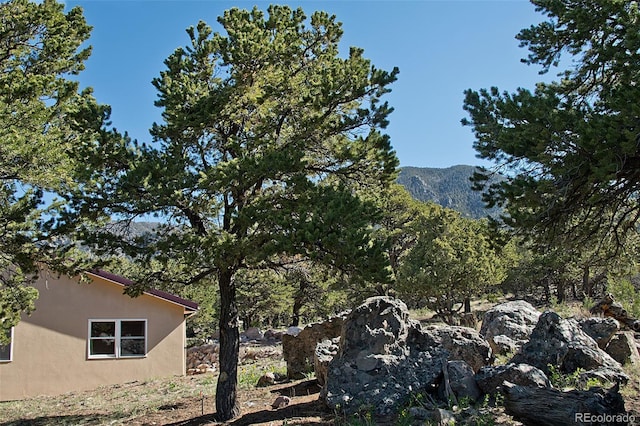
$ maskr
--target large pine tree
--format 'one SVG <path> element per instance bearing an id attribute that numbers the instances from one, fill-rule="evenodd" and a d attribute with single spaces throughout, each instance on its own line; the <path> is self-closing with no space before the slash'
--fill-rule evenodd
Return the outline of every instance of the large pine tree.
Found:
<path id="1" fill-rule="evenodd" d="M 623 0 L 532 0 L 538 11 L 548 17 L 546 21 L 521 31 L 517 37 L 530 52 L 524 63 L 542 66 L 542 72 L 559 68 L 558 81 L 538 84 L 534 91 L 520 89 L 513 93 L 501 92 L 496 88 L 467 91 L 464 106 L 470 117 L 462 122 L 473 127 L 476 137 L 475 147 L 480 157 L 496 162 L 495 171 L 503 172 L 507 179 L 484 188 L 486 200 L 493 204 L 504 205 L 508 213 L 507 224 L 548 241 L 563 239 L 584 244 L 586 239 L 609 240 L 618 245 L 629 230 L 634 231 L 640 215 L 638 192 L 640 188 L 640 13 L 636 2 Z M 476 177 L 481 184 L 492 171 L 488 170 Z"/>
<path id="2" fill-rule="evenodd" d="M 137 157 L 112 181 L 93 196 L 86 208 L 98 208 L 128 219 L 141 214 L 158 214 L 164 222 L 154 240 L 129 241 L 119 247 L 147 267 L 147 274 L 138 281 L 143 285 L 157 279 L 188 284 L 212 277 L 220 293 L 220 373 L 216 396 L 217 416 L 226 421 L 239 413 L 236 395 L 239 340 L 236 275 L 243 270 L 273 267 L 284 258 L 322 263 L 352 276 L 370 280 L 387 280 L 383 249 L 370 237 L 371 223 L 379 214 L 373 203 L 365 202 L 355 194 L 380 189 L 393 181 L 398 163 L 387 136 L 381 133 L 392 109 L 380 100 L 398 73 L 376 69 L 358 48 L 352 48 L 344 58 L 338 49 L 343 30 L 334 17 L 318 11 L 308 19 L 302 10 L 272 5 L 266 14 L 259 10 L 229 9 L 218 19 L 226 34 L 215 33 L 203 22 L 187 30 L 191 44 L 174 52 L 165 62 L 166 68 L 153 83 L 160 94 L 156 103 L 162 110 L 163 122 L 153 126 L 154 144 L 140 147 Z"/>

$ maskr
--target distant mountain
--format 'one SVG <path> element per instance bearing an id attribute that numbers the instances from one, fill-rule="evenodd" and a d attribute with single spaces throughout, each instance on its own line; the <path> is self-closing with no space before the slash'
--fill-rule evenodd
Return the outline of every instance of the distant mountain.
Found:
<path id="1" fill-rule="evenodd" d="M 448 208 L 458 211 L 467 217 L 476 218 L 482 218 L 488 216 L 497 216 L 500 212 L 500 208 L 486 209 L 482 199 L 481 193 L 471 189 L 472 184 L 470 178 L 476 170 L 476 166 L 459 165 L 446 168 L 433 168 L 405 167 L 401 168 L 397 182 L 406 188 L 415 199 L 422 201 L 431 201 Z"/>

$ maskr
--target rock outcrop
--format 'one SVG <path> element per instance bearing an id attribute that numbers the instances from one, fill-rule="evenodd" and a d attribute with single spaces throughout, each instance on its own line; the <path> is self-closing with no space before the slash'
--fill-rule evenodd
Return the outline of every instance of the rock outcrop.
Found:
<path id="1" fill-rule="evenodd" d="M 536 367 L 549 375 L 549 365 L 557 366 L 560 372 L 571 373 L 579 368 L 584 370 L 587 377 L 605 378 L 610 381 L 626 383 L 628 377 L 622 369 L 620 364 L 600 348 L 594 340 L 584 332 L 576 320 L 572 319 L 563 319 L 556 313 L 552 311 L 546 311 L 541 316 L 528 341 L 511 360 L 512 363 L 525 363 Z"/>
<path id="2" fill-rule="evenodd" d="M 409 318 L 408 309 L 402 301 L 390 297 L 382 296 L 368 299 L 347 315 L 342 322 L 339 337 L 321 339 L 314 337 L 306 340 L 308 346 L 313 346 L 316 377 L 323 388 L 320 395 L 329 407 L 346 415 L 364 411 L 383 417 L 393 414 L 418 392 L 427 392 L 437 399 L 446 400 L 457 399 L 478 400 L 485 394 L 501 393 L 510 399 L 510 410 L 525 419 L 529 403 L 525 396 L 537 399 L 548 397 L 558 404 L 553 415 L 566 420 L 569 412 L 560 408 L 561 401 L 587 405 L 603 400 L 604 413 L 620 413 L 617 387 L 607 391 L 564 392 L 552 388 L 549 378 L 550 366 L 561 373 L 572 373 L 579 370 L 582 383 L 593 377 L 616 383 L 625 383 L 628 378 L 617 361 L 598 346 L 598 342 L 612 348 L 619 340 L 608 335 L 617 325 L 609 319 L 583 320 L 563 319 L 550 310 L 541 314 L 524 302 L 503 304 L 487 312 L 481 333 L 471 328 L 455 326 L 423 326 Z M 495 341 L 504 337 L 520 348 L 508 365 L 492 366 L 493 355 L 490 343 L 483 337 L 482 332 Z M 631 348 L 635 343 L 631 334 L 627 333 L 624 347 Z M 432 407 L 420 407 L 430 413 L 438 408 L 435 402 Z"/>
<path id="3" fill-rule="evenodd" d="M 465 361 L 457 360 L 447 361 L 448 384 L 449 388 L 456 398 L 459 399 L 466 398 L 467 400 L 475 402 L 480 399 L 483 393 L 478 386 L 473 369 Z M 446 388 L 447 383 L 443 382 L 440 388 Z M 444 390 L 444 395 L 446 395 L 446 390 Z"/>
<path id="4" fill-rule="evenodd" d="M 618 321 L 611 317 L 590 317 L 579 321 L 579 325 L 584 332 L 596 341 L 596 342 L 601 349 L 605 349 L 607 345 L 616 332 L 620 329 L 620 325 Z"/>
<path id="5" fill-rule="evenodd" d="M 325 388 L 322 393 L 327 404 L 332 408 L 350 414 L 363 410 L 372 410 L 378 415 L 388 415 L 396 411 L 412 392 L 420 390 L 435 384 L 442 374 L 442 367 L 448 354 L 442 347 L 433 346 L 425 350 L 417 350 L 408 346 L 407 341 L 409 334 L 421 333 L 419 323 L 409 320 L 409 313 L 405 303 L 389 297 L 372 297 L 351 312 L 344 321 L 338 353 L 329 364 Z"/>
<path id="6" fill-rule="evenodd" d="M 541 313 L 537 310 L 528 302 L 521 300 L 517 300 L 504 303 L 497 305 L 486 312 L 483 318 L 480 334 L 487 340 L 494 354 L 498 354 L 502 355 L 516 352 L 528 340 L 530 335 L 538 321 Z"/>
<path id="7" fill-rule="evenodd" d="M 493 359 L 493 354 L 487 341 L 483 339 L 479 332 L 472 328 L 456 326 L 430 326 L 422 329 L 414 328 L 409 338 L 409 344 L 414 350 L 423 351 L 427 351 L 434 347 L 442 347 L 447 351 L 449 360 L 461 360 L 470 365 L 474 372 L 478 371 L 481 367 L 492 363 Z"/>
<path id="8" fill-rule="evenodd" d="M 509 382 L 517 385 L 533 387 L 551 387 L 551 383 L 546 375 L 542 370 L 527 364 L 516 364 L 510 363 L 510 364 L 495 366 L 486 366 L 481 368 L 476 374 L 475 379 L 480 389 L 487 394 L 494 394 L 500 391 L 504 382 Z"/>
<path id="9" fill-rule="evenodd" d="M 340 338 L 338 337 L 330 340 L 324 340 L 317 344 L 314 356 L 314 365 L 315 375 L 319 385 L 323 388 L 327 380 L 328 368 L 330 363 L 338 352 Z"/>

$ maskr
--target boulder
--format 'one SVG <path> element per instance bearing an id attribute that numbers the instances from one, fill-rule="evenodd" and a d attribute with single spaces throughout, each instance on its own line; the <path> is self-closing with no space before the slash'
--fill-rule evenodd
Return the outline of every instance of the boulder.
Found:
<path id="1" fill-rule="evenodd" d="M 540 314 L 530 303 L 521 300 L 503 303 L 495 306 L 486 312 L 483 318 L 480 330 L 480 334 L 486 338 L 492 350 L 496 354 L 503 354 L 512 353 L 525 343 L 538 321 Z M 505 336 L 498 339 L 497 336 Z"/>
<path id="2" fill-rule="evenodd" d="M 276 377 L 274 373 L 272 372 L 267 372 L 259 378 L 256 384 L 257 387 L 265 387 L 269 386 L 274 385 L 276 381 Z"/>
<path id="3" fill-rule="evenodd" d="M 287 364 L 287 376 L 291 379 L 302 379 L 309 373 L 314 372 L 314 360 L 316 345 L 323 340 L 339 337 L 342 331 L 342 325 L 345 317 L 337 316 L 326 321 L 310 324 L 303 329 L 296 335 L 290 334 L 290 329 L 286 333 L 282 335 L 283 356 Z"/>
<path id="4" fill-rule="evenodd" d="M 291 401 L 291 399 L 290 398 L 286 396 L 280 395 L 274 401 L 271 406 L 273 409 L 277 410 L 285 407 L 289 405 Z"/>
<path id="5" fill-rule="evenodd" d="M 502 385 L 506 381 L 518 385 L 536 387 L 551 387 L 551 383 L 543 371 L 537 368 L 527 364 L 516 364 L 510 363 L 510 364 L 495 366 L 487 366 L 483 367 L 476 373 L 475 378 L 477 384 L 481 391 L 487 394 L 494 394 L 501 390 Z"/>
<path id="6" fill-rule="evenodd" d="M 458 399 L 467 399 L 474 402 L 480 399 L 482 392 L 476 383 L 474 371 L 465 361 L 457 360 L 447 361 L 447 366 L 450 389 Z M 445 384 L 442 382 L 441 386 Z"/>
<path id="7" fill-rule="evenodd" d="M 435 385 L 442 373 L 442 366 L 448 354 L 442 347 L 435 345 L 427 347 L 426 340 L 435 341 L 433 337 L 418 339 L 425 345 L 419 349 L 408 347 L 410 334 L 417 336 L 421 331 L 419 323 L 409 320 L 409 311 L 402 301 L 386 296 L 368 298 L 364 303 L 352 311 L 344 320 L 338 352 L 329 364 L 325 386 L 321 394 L 329 407 L 347 414 L 353 414 L 363 409 L 373 410 L 376 415 L 385 416 L 396 412 L 408 399 L 411 394 Z"/>
<path id="8" fill-rule="evenodd" d="M 250 327 L 242 334 L 249 340 L 263 340 L 264 338 L 264 334 L 259 328 L 255 327 Z"/>
<path id="9" fill-rule="evenodd" d="M 522 345 L 527 342 L 521 341 L 516 341 L 510 338 L 505 335 L 496 335 L 491 338 L 488 342 L 489 343 L 493 353 L 497 355 L 507 355 L 516 353 Z"/>
<path id="10" fill-rule="evenodd" d="M 274 341 L 281 341 L 282 339 L 283 332 L 270 329 L 264 332 L 264 338 L 265 340 Z"/>
<path id="11" fill-rule="evenodd" d="M 580 328 L 588 335 L 593 338 L 601 349 L 605 349 L 605 348 L 615 333 L 620 329 L 620 325 L 618 321 L 611 317 L 588 317 L 590 318 L 583 319 L 579 321 Z"/>
<path id="12" fill-rule="evenodd" d="M 195 346 L 187 349 L 186 362 L 186 367 L 187 371 L 196 369 L 201 364 L 208 364 L 212 369 L 217 364 L 218 360 L 219 344 L 208 344 L 210 345 Z"/>
<path id="13" fill-rule="evenodd" d="M 640 357 L 637 348 L 633 332 L 626 331 L 615 334 L 606 347 L 605 350 L 611 357 L 621 364 L 632 364 L 636 365 L 640 364 Z"/>
<path id="14" fill-rule="evenodd" d="M 456 326 L 429 326 L 423 329 L 411 329 L 408 343 L 412 350 L 423 351 L 428 351 L 434 347 L 440 347 L 447 351 L 449 360 L 461 360 L 470 365 L 474 372 L 478 371 L 482 366 L 489 365 L 493 362 L 493 355 L 490 347 L 486 340 L 482 338 L 479 332 L 471 328 Z"/>
<path id="15" fill-rule="evenodd" d="M 446 426 L 455 425 L 456 421 L 455 414 L 451 411 L 444 409 L 440 408 L 436 408 L 431 414 L 431 418 L 436 425 L 441 426 Z"/>
<path id="16" fill-rule="evenodd" d="M 432 418 L 432 411 L 426 409 L 426 408 L 419 406 L 413 406 L 409 407 L 409 414 L 413 419 L 418 420 L 426 420 Z"/>
<path id="17" fill-rule="evenodd" d="M 595 341 L 583 331 L 575 319 L 563 319 L 556 313 L 552 311 L 546 311 L 541 316 L 528 341 L 512 359 L 511 363 L 525 363 L 536 367 L 549 375 L 549 365 L 555 365 L 562 373 L 571 373 L 580 368 L 586 370 L 594 370 L 603 368 L 615 373 L 616 381 L 624 383 L 628 380 L 628 376 L 623 372 L 621 365 L 599 347 Z"/>
<path id="18" fill-rule="evenodd" d="M 328 373 L 328 366 L 338 352 L 340 337 L 331 340 L 327 339 L 317 344 L 314 356 L 314 367 L 315 375 L 319 385 L 323 387 L 325 385 Z"/>
<path id="19" fill-rule="evenodd" d="M 284 334 L 293 336 L 297 336 L 302 330 L 303 329 L 297 326 L 291 326 L 290 325 L 284 333 Z"/>

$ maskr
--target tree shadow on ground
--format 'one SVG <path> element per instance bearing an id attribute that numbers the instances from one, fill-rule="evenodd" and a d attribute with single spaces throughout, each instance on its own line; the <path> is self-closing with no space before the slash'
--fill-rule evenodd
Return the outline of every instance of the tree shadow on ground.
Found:
<path id="1" fill-rule="evenodd" d="M 52 416 L 47 416 L 24 420 L 18 420 L 0 423 L 0 426 L 49 426 L 72 425 L 102 425 L 114 422 L 124 417 L 116 415 L 87 414 L 89 415 L 74 415 Z"/>
<path id="2" fill-rule="evenodd" d="M 272 393 L 290 397 L 307 396 L 319 393 L 321 389 L 320 385 L 316 379 L 309 380 L 297 383 L 296 384 L 284 387 L 279 387 L 270 391 Z"/>
<path id="3" fill-rule="evenodd" d="M 331 414 L 323 404 L 322 401 L 316 400 L 309 402 L 294 404 L 288 406 L 280 409 L 274 410 L 267 409 L 245 414 L 235 419 L 224 424 L 230 426 L 248 426 L 260 423 L 274 422 L 312 417 L 320 418 L 320 421 L 305 421 L 304 426 L 325 426 L 333 424 L 333 418 Z M 216 424 L 215 414 L 209 414 L 169 424 L 165 426 L 195 426 Z"/>

